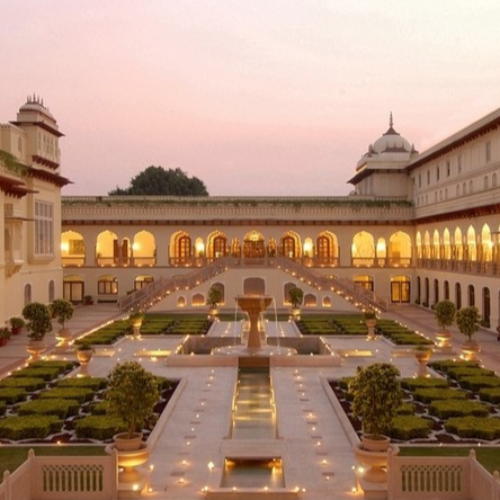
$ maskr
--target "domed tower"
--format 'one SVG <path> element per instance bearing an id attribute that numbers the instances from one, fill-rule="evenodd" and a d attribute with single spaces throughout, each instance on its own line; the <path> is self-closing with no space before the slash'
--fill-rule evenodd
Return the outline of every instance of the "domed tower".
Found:
<path id="1" fill-rule="evenodd" d="M 369 145 L 368 150 L 357 163 L 356 174 L 348 182 L 354 185 L 356 194 L 381 197 L 402 197 L 407 198 L 411 196 L 410 182 L 405 168 L 418 153 L 410 142 L 396 132 L 393 126 L 393 118 L 391 112 L 388 130 L 372 144 Z"/>

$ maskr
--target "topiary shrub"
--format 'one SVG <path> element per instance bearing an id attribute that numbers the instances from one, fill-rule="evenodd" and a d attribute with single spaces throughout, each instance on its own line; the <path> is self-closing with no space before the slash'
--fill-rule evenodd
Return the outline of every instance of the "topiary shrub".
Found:
<path id="1" fill-rule="evenodd" d="M 478 367 L 480 363 L 476 360 L 465 361 L 463 360 L 453 360 L 447 359 L 449 360 L 436 360 L 429 363 L 430 367 L 436 370 L 447 373 L 451 368 L 460 367 Z"/>
<path id="2" fill-rule="evenodd" d="M 123 420 L 118 417 L 112 416 L 91 415 L 77 421 L 75 427 L 75 431 L 78 438 L 86 438 L 100 440 L 107 440 L 112 438 L 115 434 L 126 431 L 127 427 Z"/>
<path id="3" fill-rule="evenodd" d="M 456 312 L 456 320 L 457 326 L 460 332 L 471 340 L 474 334 L 476 333 L 480 326 L 481 317 L 477 308 L 473 306 L 462 308 Z"/>
<path id="4" fill-rule="evenodd" d="M 30 439 L 38 438 L 43 439 L 52 434 L 61 430 L 62 422 L 57 416 L 33 415 L 9 417 L 0 420 L 0 438 L 13 440 Z"/>
<path id="5" fill-rule="evenodd" d="M 4 402 L 7 404 L 14 404 L 22 401 L 26 399 L 28 395 L 24 388 L 4 387 L 0 387 L 0 401 Z"/>
<path id="6" fill-rule="evenodd" d="M 480 402 L 468 400 L 464 401 L 456 400 L 440 400 L 431 402 L 429 406 L 429 413 L 441 419 L 448 419 L 454 417 L 462 417 L 469 416 L 484 417 L 488 416 L 490 412 L 488 407 Z"/>
<path id="7" fill-rule="evenodd" d="M 404 402 L 397 410 L 397 415 L 409 415 L 413 416 L 416 408 L 414 404 L 409 402 Z"/>
<path id="8" fill-rule="evenodd" d="M 455 320 L 456 312 L 456 306 L 452 301 L 444 300 L 437 303 L 434 310 L 435 317 L 439 328 L 445 330 L 452 325 Z"/>
<path id="9" fill-rule="evenodd" d="M 90 401 L 93 397 L 94 393 L 95 392 L 88 388 L 54 388 L 40 393 L 39 397 L 43 399 L 71 399 L 77 401 L 81 404 L 85 402 Z"/>
<path id="10" fill-rule="evenodd" d="M 483 388 L 479 390 L 479 398 L 483 401 L 485 401 L 494 404 L 499 404 L 500 402 L 500 387 L 496 387 L 492 388 Z"/>
<path id="11" fill-rule="evenodd" d="M 71 361 L 55 360 L 40 360 L 30 363 L 30 368 L 57 368 L 60 374 L 64 373 L 71 370 L 76 367 L 77 363 Z"/>
<path id="12" fill-rule="evenodd" d="M 90 405 L 90 413 L 93 415 L 107 415 L 108 405 L 107 401 L 100 401 L 102 402 L 95 403 Z"/>
<path id="13" fill-rule="evenodd" d="M 496 372 L 477 366 L 475 367 L 450 367 L 447 372 L 447 375 L 459 381 L 465 377 L 478 376 L 494 376 Z"/>
<path id="14" fill-rule="evenodd" d="M 0 388 L 14 388 L 23 390 L 25 392 L 33 392 L 41 389 L 46 387 L 46 381 L 40 378 L 23 378 L 25 377 L 18 378 L 12 377 L 8 377 L 0 381 Z"/>
<path id="15" fill-rule="evenodd" d="M 450 418 L 445 424 L 446 431 L 457 435 L 462 438 L 469 438 L 491 440 L 500 439 L 500 419 L 488 417 L 484 418 L 480 417 L 468 416 L 470 417 L 454 418 Z"/>
<path id="16" fill-rule="evenodd" d="M 73 377 L 71 378 L 65 378 L 61 380 L 57 381 L 56 387 L 61 388 L 88 388 L 95 392 L 96 392 L 105 388 L 107 384 L 107 379 L 100 377 L 83 377 L 79 378 Z"/>
<path id="17" fill-rule="evenodd" d="M 28 338 L 39 341 L 44 339 L 46 333 L 52 331 L 51 314 L 50 309 L 44 304 L 36 302 L 32 302 L 24 307 L 22 313 L 23 316 L 26 321 L 26 327 L 28 331 Z"/>
<path id="18" fill-rule="evenodd" d="M 80 407 L 80 403 L 74 400 L 60 399 L 38 399 L 29 401 L 20 405 L 18 409 L 18 414 L 21 415 L 41 414 L 48 415 L 54 415 L 63 420 L 70 416 L 77 415 Z"/>
<path id="19" fill-rule="evenodd" d="M 418 388 L 413 394 L 414 399 L 421 402 L 427 404 L 433 401 L 440 400 L 463 400 L 467 399 L 467 394 L 461 391 L 455 389 L 447 388 Z"/>
<path id="20" fill-rule="evenodd" d="M 46 381 L 51 381 L 59 376 L 59 369 L 56 367 L 39 367 L 41 368 L 36 367 L 34 368 L 28 367 L 20 370 L 14 371 L 11 376 L 14 378 L 38 378 L 42 379 Z"/>
<path id="21" fill-rule="evenodd" d="M 389 434 L 391 438 L 402 440 L 407 440 L 421 438 L 426 438 L 431 432 L 433 423 L 427 419 L 415 416 L 409 416 L 403 415 L 401 416 L 397 416 L 392 419 L 391 426 Z"/>
<path id="22" fill-rule="evenodd" d="M 54 316 L 63 330 L 65 327 L 65 322 L 69 320 L 73 317 L 74 312 L 74 308 L 73 304 L 69 301 L 65 299 L 57 299 L 53 301 L 50 307 Z"/>
<path id="23" fill-rule="evenodd" d="M 466 377 L 462 378 L 459 382 L 460 386 L 466 389 L 470 390 L 474 392 L 479 392 L 480 388 L 493 387 L 500 387 L 500 378 L 496 376 L 474 376 L 470 377 Z"/>
<path id="24" fill-rule="evenodd" d="M 448 388 L 449 386 L 448 382 L 443 379 L 435 378 L 418 377 L 414 378 L 403 378 L 401 381 L 401 385 L 402 387 L 411 391 L 422 388 Z"/>
<path id="25" fill-rule="evenodd" d="M 352 410 L 355 417 L 360 418 L 364 433 L 372 435 L 376 438 L 390 430 L 393 416 L 401 405 L 403 401 L 403 393 L 398 378 L 400 371 L 390 363 L 376 363 L 363 368 L 358 367 L 357 376 L 349 383 L 349 391 L 353 396 Z"/>

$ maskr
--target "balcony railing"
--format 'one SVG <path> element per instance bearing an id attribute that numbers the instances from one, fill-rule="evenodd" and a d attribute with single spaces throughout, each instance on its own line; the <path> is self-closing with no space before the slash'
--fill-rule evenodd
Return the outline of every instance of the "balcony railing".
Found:
<path id="1" fill-rule="evenodd" d="M 424 258 L 417 259 L 418 268 L 438 270 L 451 271 L 462 273 L 496 276 L 500 275 L 500 263 L 491 261 L 452 260 Z"/>

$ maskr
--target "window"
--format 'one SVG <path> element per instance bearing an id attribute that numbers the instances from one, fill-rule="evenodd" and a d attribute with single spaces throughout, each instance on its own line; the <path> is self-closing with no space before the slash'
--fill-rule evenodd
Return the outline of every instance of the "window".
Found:
<path id="1" fill-rule="evenodd" d="M 457 159 L 458 173 L 460 174 L 462 171 L 462 155 L 459 155 Z"/>
<path id="2" fill-rule="evenodd" d="M 40 201 L 35 201 L 35 256 L 52 256 L 54 252 L 54 234 L 53 211 L 53 204 L 51 203 Z"/>
<path id="3" fill-rule="evenodd" d="M 491 142 L 489 141 L 487 141 L 485 145 L 485 159 L 486 163 L 492 162 L 491 161 Z"/>
<path id="4" fill-rule="evenodd" d="M 440 179 L 440 169 L 439 165 L 437 165 L 436 172 L 436 181 L 439 181 Z"/>
<path id="5" fill-rule="evenodd" d="M 430 172 L 428 169 L 427 174 L 427 185 L 430 185 Z"/>
<path id="6" fill-rule="evenodd" d="M 446 163 L 446 169 L 447 177 L 450 177 L 451 173 L 451 165 L 449 160 L 447 160 Z"/>
<path id="7" fill-rule="evenodd" d="M 118 285 L 117 278 L 110 276 L 101 276 L 98 280 L 98 294 L 109 294 L 114 295 L 118 294 Z"/>
<path id="8" fill-rule="evenodd" d="M 418 187 L 421 188 L 422 184 L 421 174 L 419 174 L 418 177 Z"/>
<path id="9" fill-rule="evenodd" d="M 84 255 L 85 253 L 85 249 L 84 240 L 82 239 L 69 239 L 68 242 L 68 254 L 71 255 Z"/>

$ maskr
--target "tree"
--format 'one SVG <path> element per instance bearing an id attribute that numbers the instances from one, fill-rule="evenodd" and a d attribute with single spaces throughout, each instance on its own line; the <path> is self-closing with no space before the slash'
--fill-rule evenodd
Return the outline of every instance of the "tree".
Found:
<path id="1" fill-rule="evenodd" d="M 456 314 L 456 320 L 457 326 L 460 332 L 471 340 L 474 334 L 476 333 L 480 326 L 481 317 L 477 308 L 473 306 L 460 309 Z"/>
<path id="2" fill-rule="evenodd" d="M 294 286 L 296 287 L 291 288 L 288 293 L 288 300 L 294 309 L 298 308 L 302 303 L 304 295 L 304 293 L 302 289 L 298 287 Z"/>
<path id="3" fill-rule="evenodd" d="M 183 196 L 208 196 L 208 192 L 204 183 L 199 179 L 195 177 L 190 178 L 186 173 L 179 168 L 166 170 L 160 166 L 150 166 L 130 180 L 130 187 L 123 189 L 118 187 L 107 194 L 112 196 L 117 195 L 130 195 L 149 196 L 160 195 Z"/>
<path id="4" fill-rule="evenodd" d="M 218 304 L 222 301 L 223 297 L 222 291 L 219 285 L 213 284 L 208 291 L 207 295 L 206 304 L 212 307 L 212 308 L 216 308 Z"/>
<path id="5" fill-rule="evenodd" d="M 439 327 L 445 331 L 448 327 L 452 325 L 455 319 L 456 313 L 456 307 L 454 303 L 448 300 L 444 300 L 437 303 L 434 310 L 435 317 Z"/>
<path id="6" fill-rule="evenodd" d="M 28 336 L 31 340 L 35 340 L 39 341 L 44 339 L 45 335 L 52 330 L 51 315 L 49 307 L 44 304 L 36 302 L 34 302 L 25 306 L 22 312 L 23 317 L 27 321 L 26 326 L 28 332 Z"/>

